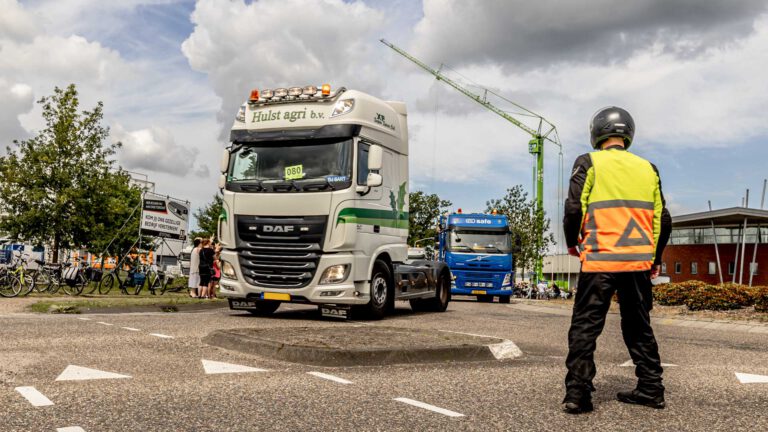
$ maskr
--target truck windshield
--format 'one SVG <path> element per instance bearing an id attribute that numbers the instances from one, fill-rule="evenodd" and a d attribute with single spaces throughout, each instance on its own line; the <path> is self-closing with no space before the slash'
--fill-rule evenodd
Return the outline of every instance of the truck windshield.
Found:
<path id="1" fill-rule="evenodd" d="M 352 164 L 352 139 L 313 140 L 289 141 L 235 145 L 231 154 L 228 183 L 235 184 L 256 184 L 258 191 L 316 191 L 345 188 L 351 186 Z"/>
<path id="2" fill-rule="evenodd" d="M 511 253 L 511 240 L 508 232 L 495 232 L 483 231 L 459 230 L 457 231 L 451 231 L 449 238 L 449 250 L 453 252 L 477 253 L 496 254 L 507 254 Z"/>

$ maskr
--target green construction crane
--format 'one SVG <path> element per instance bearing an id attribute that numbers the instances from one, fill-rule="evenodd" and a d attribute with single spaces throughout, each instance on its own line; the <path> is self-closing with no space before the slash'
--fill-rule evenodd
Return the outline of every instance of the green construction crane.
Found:
<path id="1" fill-rule="evenodd" d="M 529 134 L 533 138 L 528 142 L 529 152 L 536 157 L 535 176 L 535 198 L 540 217 L 543 217 L 544 161 L 544 142 L 549 141 L 558 146 L 560 156 L 562 161 L 562 146 L 560 142 L 556 127 L 542 116 L 529 110 L 522 106 L 490 90 L 483 88 L 484 96 L 477 95 L 440 72 L 432 68 L 386 40 L 381 38 L 382 43 L 417 65 L 424 70 L 484 107 L 508 121 Z M 490 103 L 487 99 L 488 92 L 524 111 L 524 115 L 536 120 L 538 124 L 536 128 L 530 127 L 503 110 Z M 537 281 L 542 279 L 542 260 L 538 259 L 535 265 L 535 270 Z M 559 178 L 558 185 L 559 195 L 562 182 Z"/>

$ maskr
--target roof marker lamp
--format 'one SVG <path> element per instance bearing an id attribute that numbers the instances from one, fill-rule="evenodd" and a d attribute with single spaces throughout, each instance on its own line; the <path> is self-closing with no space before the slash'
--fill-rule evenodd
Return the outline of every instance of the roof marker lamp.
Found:
<path id="1" fill-rule="evenodd" d="M 348 113 L 352 111 L 354 107 L 354 103 L 355 103 L 354 99 L 345 99 L 337 101 L 331 114 L 331 118 L 343 115 Z"/>
<path id="2" fill-rule="evenodd" d="M 246 105 L 244 104 L 242 105 L 241 105 L 235 119 L 238 122 L 245 122 L 246 109 Z"/>
<path id="3" fill-rule="evenodd" d="M 298 96 L 302 94 L 303 93 L 303 89 L 300 87 L 292 87 L 288 89 L 288 96 Z"/>
<path id="4" fill-rule="evenodd" d="M 330 84 L 323 84 L 321 90 L 322 88 L 322 94 L 324 97 L 329 96 L 331 92 L 331 88 Z"/>
<path id="5" fill-rule="evenodd" d="M 316 86 L 307 86 L 303 88 L 303 93 L 304 95 L 313 96 L 317 93 L 318 90 Z"/>
<path id="6" fill-rule="evenodd" d="M 285 88 L 279 88 L 274 90 L 274 97 L 282 98 L 288 95 L 288 90 Z"/>
<path id="7" fill-rule="evenodd" d="M 273 90 L 269 89 L 262 89 L 261 92 L 262 97 L 263 97 L 266 99 L 270 99 L 274 97 L 274 94 Z"/>

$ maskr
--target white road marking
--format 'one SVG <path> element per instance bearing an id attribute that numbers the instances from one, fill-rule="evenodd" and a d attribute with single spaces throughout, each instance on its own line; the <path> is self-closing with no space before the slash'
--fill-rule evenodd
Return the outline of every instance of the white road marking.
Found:
<path id="1" fill-rule="evenodd" d="M 84 380 L 107 379 L 112 379 L 131 378 L 131 376 L 110 372 L 73 365 L 69 365 L 56 379 L 56 381 L 75 381 Z"/>
<path id="2" fill-rule="evenodd" d="M 327 374 L 319 372 L 306 372 L 309 374 L 317 377 L 320 378 L 332 381 L 342 384 L 352 384 L 353 382 L 342 378 Z"/>
<path id="3" fill-rule="evenodd" d="M 206 374 L 218 374 L 235 373 L 258 372 L 267 372 L 268 370 L 241 365 L 201 359 Z"/>
<path id="4" fill-rule="evenodd" d="M 634 367 L 635 365 L 632 360 L 629 360 L 624 363 L 619 366 L 621 367 Z M 676 367 L 679 366 L 675 364 L 665 363 L 662 362 L 661 365 L 663 367 Z"/>
<path id="5" fill-rule="evenodd" d="M 451 417 L 462 417 L 465 415 L 463 414 L 435 406 L 418 401 L 407 398 L 395 398 L 394 400 L 424 409 L 439 413 Z"/>
<path id="6" fill-rule="evenodd" d="M 513 342 L 509 340 L 506 340 L 500 343 L 488 345 L 488 347 L 491 352 L 497 360 L 516 358 L 522 356 L 522 352 L 518 346 Z"/>
<path id="7" fill-rule="evenodd" d="M 47 406 L 55 405 L 43 394 L 33 387 L 29 386 L 25 386 L 23 387 L 16 387 L 15 390 L 23 396 L 31 404 L 36 407 Z"/>
<path id="8" fill-rule="evenodd" d="M 83 317 L 78 317 L 77 319 L 85 321 L 89 321 L 92 319 Z"/>
<path id="9" fill-rule="evenodd" d="M 85 431 L 82 427 L 76 426 L 70 426 L 72 427 L 57 428 L 57 432 L 85 432 Z"/>
<path id="10" fill-rule="evenodd" d="M 136 332 L 140 331 L 140 329 L 138 329 L 130 327 L 120 327 L 123 329 Z"/>
<path id="11" fill-rule="evenodd" d="M 113 324 L 105 322 L 96 322 L 99 324 L 107 326 L 112 326 Z"/>
<path id="12" fill-rule="evenodd" d="M 172 339 L 175 337 L 171 336 L 157 333 L 150 333 L 150 335 L 161 338 L 165 338 Z"/>
<path id="13" fill-rule="evenodd" d="M 768 376 L 751 374 L 741 373 L 735 373 L 736 377 L 742 384 L 757 383 L 768 383 Z"/>

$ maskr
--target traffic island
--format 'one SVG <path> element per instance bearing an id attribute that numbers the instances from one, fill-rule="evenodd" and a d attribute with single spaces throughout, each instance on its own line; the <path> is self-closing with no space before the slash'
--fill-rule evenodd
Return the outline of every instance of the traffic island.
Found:
<path id="1" fill-rule="evenodd" d="M 493 337 L 441 331 L 372 326 L 318 327 L 259 329 L 235 329 L 214 331 L 203 339 L 204 343 L 225 349 L 301 364 L 324 366 L 364 366 L 423 363 L 481 361 L 497 361 L 519 357 L 523 354 L 513 342 Z"/>

